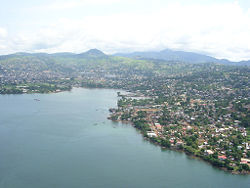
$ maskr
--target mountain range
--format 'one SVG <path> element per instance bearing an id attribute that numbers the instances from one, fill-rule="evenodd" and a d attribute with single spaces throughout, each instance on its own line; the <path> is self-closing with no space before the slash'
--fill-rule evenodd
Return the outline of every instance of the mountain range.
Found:
<path id="1" fill-rule="evenodd" d="M 22 56 L 26 56 L 47 57 L 66 57 L 90 59 L 109 58 L 107 57 L 114 56 L 125 57 L 134 59 L 147 60 L 158 60 L 176 62 L 181 62 L 194 64 L 203 63 L 217 63 L 227 65 L 231 65 L 250 66 L 250 60 L 246 61 L 233 62 L 226 59 L 219 59 L 209 56 L 197 53 L 192 52 L 178 51 L 167 49 L 160 51 L 147 51 L 143 52 L 121 53 L 117 53 L 112 55 L 108 55 L 97 49 L 92 49 L 83 53 L 77 54 L 68 52 L 58 53 L 49 54 L 45 53 L 22 53 L 24 52 L 7 55 L 4 55 L 0 56 L 0 59 L 4 59 L 9 57 Z"/>
<path id="2" fill-rule="evenodd" d="M 166 50 L 158 51 L 150 51 L 142 52 L 122 53 L 117 53 L 113 55 L 118 56 L 133 58 L 140 59 L 153 59 L 169 61 L 174 61 L 190 63 L 195 63 L 193 64 L 200 63 L 216 63 L 230 65 L 250 65 L 250 60 L 246 61 L 233 62 L 226 59 L 218 59 L 210 56 L 204 55 L 198 53 L 181 51 L 176 51 L 168 49 L 164 49 Z"/>

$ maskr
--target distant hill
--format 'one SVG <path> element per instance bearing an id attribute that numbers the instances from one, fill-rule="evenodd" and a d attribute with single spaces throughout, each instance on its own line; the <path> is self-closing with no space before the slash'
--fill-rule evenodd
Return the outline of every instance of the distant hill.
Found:
<path id="1" fill-rule="evenodd" d="M 226 59 L 217 59 L 213 57 L 192 52 L 178 51 L 167 49 L 160 51 L 147 51 L 143 52 L 123 53 L 119 53 L 111 55 L 107 55 L 101 51 L 97 49 L 91 49 L 87 51 L 79 54 L 67 52 L 54 53 L 50 54 L 46 53 L 32 53 L 20 52 L 12 54 L 0 56 L 0 60 L 3 60 L 11 58 L 21 58 L 25 57 L 30 58 L 37 58 L 41 60 L 53 60 L 58 59 L 67 61 L 67 58 L 79 59 L 91 62 L 101 61 L 116 61 L 118 57 L 127 58 L 126 61 L 130 61 L 128 58 L 136 60 L 155 60 L 167 62 L 177 62 L 193 64 L 212 63 L 217 63 L 227 65 L 250 66 L 250 60 L 237 62 L 232 62 Z"/>
<path id="2" fill-rule="evenodd" d="M 90 49 L 89 51 L 82 53 L 76 55 L 79 57 L 80 57 L 84 58 L 82 57 L 87 58 L 94 58 L 92 57 L 97 58 L 103 57 L 101 58 L 108 56 L 101 51 L 97 49 Z"/>
<path id="3" fill-rule="evenodd" d="M 242 61 L 233 63 L 235 64 L 240 63 L 238 64 L 243 65 L 250 66 L 250 60 L 246 61 Z"/>
<path id="4" fill-rule="evenodd" d="M 196 54 L 182 53 L 178 53 L 174 56 L 175 53 L 170 51 L 155 52 L 149 53 L 145 52 L 140 54 L 134 53 L 130 56 L 136 58 L 131 58 L 111 55 L 107 55 L 97 49 L 93 49 L 86 52 L 78 54 L 74 53 L 55 53 L 51 54 L 45 53 L 18 53 L 0 56 L 0 88 L 7 84 L 38 83 L 54 82 L 67 84 L 71 83 L 69 79 L 75 80 L 76 84 L 80 84 L 79 79 L 86 84 L 86 80 L 91 81 L 90 86 L 94 81 L 96 85 L 102 83 L 106 80 L 109 80 L 108 84 L 118 84 L 114 87 L 120 88 L 121 85 L 132 84 L 127 80 L 132 79 L 134 83 L 141 79 L 154 78 L 161 78 L 166 77 L 170 78 L 175 77 L 182 77 L 186 75 L 192 74 L 194 80 L 199 76 L 204 74 L 209 78 L 212 74 L 216 78 L 222 72 L 229 71 L 237 73 L 248 74 L 250 67 L 230 66 L 226 66 L 215 63 L 204 63 L 207 62 L 213 62 L 217 59 L 206 56 L 207 60 L 202 59 L 202 55 L 196 56 Z M 145 88 L 144 85 L 138 86 L 136 83 L 136 87 L 141 88 Z M 247 85 L 247 76 L 245 76 L 246 80 L 243 84 Z M 192 62 L 187 64 L 186 61 Z M 168 56 L 165 54 L 173 54 Z M 228 64 L 226 60 L 222 60 Z M 179 56 L 183 58 L 180 60 Z M 247 64 L 248 62 L 241 62 Z"/>
<path id="5" fill-rule="evenodd" d="M 49 54 L 50 53 L 32 53 L 20 52 L 12 54 L 6 55 L 4 55 L 0 56 L 0 59 L 5 59 L 13 57 L 38 57 L 42 58 L 47 57 L 47 58 L 52 57 L 69 58 L 80 58 L 89 59 L 104 58 L 109 56 L 105 54 L 101 51 L 97 49 L 91 49 L 87 51 L 79 54 L 68 52 L 61 52 Z"/>
<path id="6" fill-rule="evenodd" d="M 231 62 L 231 61 L 224 59 L 217 59 L 213 57 L 196 53 L 190 52 L 180 51 L 176 51 L 168 49 L 164 49 L 166 50 L 158 51 L 160 52 L 154 51 L 139 52 L 127 53 L 118 53 L 113 55 L 117 56 L 126 57 L 138 59 L 155 59 L 169 61 L 174 61 L 190 63 L 196 64 L 199 63 L 217 63 L 229 65 L 250 65 L 250 61 Z"/>

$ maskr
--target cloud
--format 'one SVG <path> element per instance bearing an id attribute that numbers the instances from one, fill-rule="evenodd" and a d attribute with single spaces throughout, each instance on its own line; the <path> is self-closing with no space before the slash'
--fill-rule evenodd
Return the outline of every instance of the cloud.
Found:
<path id="1" fill-rule="evenodd" d="M 0 26 L 0 51 L 3 51 L 7 49 L 7 39 L 8 33 L 6 29 L 5 28 L 1 28 Z"/>
<path id="2" fill-rule="evenodd" d="M 56 52 L 62 51 L 81 52 L 93 48 L 98 48 L 107 53 L 112 53 L 124 51 L 129 51 L 160 50 L 166 48 L 198 52 L 202 52 L 220 58 L 227 58 L 233 60 L 237 60 L 250 59 L 250 11 L 244 11 L 237 2 L 232 3 L 221 3 L 205 5 L 187 5 L 175 3 L 171 4 L 155 11 L 138 13 L 136 12 L 127 12 L 112 14 L 104 16 L 86 16 L 80 19 L 66 18 L 58 19 L 56 22 L 45 25 L 39 29 L 21 32 L 10 38 L 11 44 L 9 47 L 10 51 Z M 81 1 L 85 3 L 100 3 L 101 0 L 87 1 Z M 78 6 L 80 1 L 74 1 L 71 7 Z M 120 2 L 115 0 L 105 0 L 105 2 Z M 61 8 L 65 7 L 62 4 Z M 50 7 L 57 7 L 55 5 Z"/>
<path id="3" fill-rule="evenodd" d="M 7 30 L 5 28 L 1 28 L 0 26 L 0 38 L 4 38 L 7 37 Z"/>
<path id="4" fill-rule="evenodd" d="M 54 1 L 53 3 L 49 3 L 45 5 L 41 5 L 33 7 L 31 8 L 33 9 L 47 11 L 56 11 L 61 10 L 72 9 L 86 6 L 91 5 L 105 5 L 109 4 L 118 3 L 125 0 L 71 0 L 69 1 Z"/>

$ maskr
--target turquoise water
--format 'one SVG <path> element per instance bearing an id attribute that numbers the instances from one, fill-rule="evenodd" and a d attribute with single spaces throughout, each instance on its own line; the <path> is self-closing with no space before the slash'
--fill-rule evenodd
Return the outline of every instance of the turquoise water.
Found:
<path id="1" fill-rule="evenodd" d="M 108 108 L 116 106 L 117 99 L 115 90 L 97 89 L 72 89 L 72 91 L 53 94 L 0 95 L 0 188 L 74 188 L 93 187 L 116 188 L 179 187 L 209 187 L 214 188 L 218 187 L 239 188 L 250 187 L 250 176 L 232 175 L 212 167 L 206 163 L 198 160 L 189 158 L 184 154 L 168 150 L 164 151 L 159 147 L 145 141 L 135 129 L 129 125 L 114 123 L 106 119 L 109 113 Z M 35 97 L 41 101 L 34 101 Z"/>

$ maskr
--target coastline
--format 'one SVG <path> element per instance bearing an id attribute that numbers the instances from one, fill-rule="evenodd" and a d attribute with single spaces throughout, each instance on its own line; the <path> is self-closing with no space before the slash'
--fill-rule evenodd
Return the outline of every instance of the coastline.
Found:
<path id="1" fill-rule="evenodd" d="M 151 143 L 160 147 L 162 148 L 160 149 L 171 150 L 177 152 L 181 152 L 186 154 L 190 158 L 202 161 L 215 168 L 231 174 L 236 175 L 250 175 L 250 171 L 244 171 L 244 170 L 240 172 L 241 171 L 236 171 L 228 170 L 227 168 L 223 167 L 216 166 L 214 165 L 210 162 L 199 156 L 193 155 L 189 153 L 183 149 L 182 149 L 175 147 L 169 146 L 171 147 L 166 147 L 159 143 L 154 141 L 148 137 L 144 135 L 143 136 L 142 130 L 139 129 L 135 127 L 133 123 L 130 121 L 115 120 L 111 120 L 109 116 L 108 119 L 114 122 L 120 122 L 126 124 L 128 124 L 132 126 L 137 130 L 138 130 L 143 137 L 143 138 Z"/>
<path id="2" fill-rule="evenodd" d="M 91 89 L 112 89 L 122 91 L 126 91 L 120 88 L 103 87 L 96 87 L 80 86 L 73 86 L 71 87 L 66 89 L 54 90 L 42 92 L 40 91 L 32 91 L 28 92 L 16 93 L 9 91 L 11 92 L 5 93 L 0 93 L 0 95 L 15 95 L 30 94 L 51 94 L 65 92 L 70 91 L 68 92 L 72 91 L 72 89 L 76 88 Z"/>

